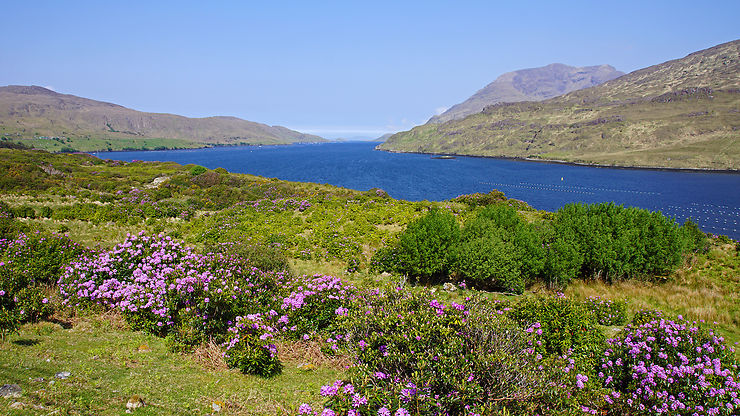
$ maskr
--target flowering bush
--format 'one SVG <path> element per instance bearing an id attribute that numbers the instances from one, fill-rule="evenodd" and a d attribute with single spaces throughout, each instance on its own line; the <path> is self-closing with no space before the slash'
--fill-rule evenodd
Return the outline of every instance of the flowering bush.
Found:
<path id="1" fill-rule="evenodd" d="M 177 241 L 163 235 L 149 236 L 142 232 L 137 235 L 129 235 L 125 241 L 108 252 L 73 263 L 58 282 L 66 303 L 72 305 L 99 304 L 121 310 L 125 318 L 133 328 L 159 335 L 165 335 L 175 329 L 182 329 L 184 333 L 193 332 L 181 326 L 189 326 L 204 336 L 221 336 L 238 315 L 243 315 L 255 308 L 264 307 L 263 302 L 254 302 L 255 299 L 271 299 L 276 280 L 284 279 L 283 274 L 262 271 L 255 268 L 244 268 L 237 259 L 219 254 L 202 256 L 197 254 Z"/>
<path id="2" fill-rule="evenodd" d="M 15 239 L 0 239 L 0 329 L 3 333 L 14 332 L 23 322 L 33 322 L 48 316 L 53 312 L 53 306 L 45 294 L 46 288 L 57 279 L 64 265 L 86 251 L 65 236 L 56 234 L 48 235 L 37 232 L 29 235 L 20 233 Z"/>
<path id="3" fill-rule="evenodd" d="M 608 326 L 621 325 L 625 324 L 627 317 L 627 304 L 625 300 L 614 301 L 596 296 L 589 296 L 584 302 L 585 307 L 594 314 L 599 324 Z"/>
<path id="4" fill-rule="evenodd" d="M 511 305 L 509 316 L 521 325 L 533 329 L 540 339 L 536 349 L 544 355 L 562 355 L 570 352 L 575 359 L 590 361 L 602 350 L 604 336 L 598 328 L 595 316 L 589 312 L 582 303 L 569 299 L 560 294 L 556 296 L 528 296 Z"/>
<path id="5" fill-rule="evenodd" d="M 346 336 L 344 344 L 358 363 L 351 371 L 350 380 L 322 388 L 322 395 L 327 398 L 326 407 L 337 414 L 487 414 L 506 408 L 532 412 L 547 406 L 549 386 L 562 385 L 566 374 L 557 366 L 547 365 L 531 346 L 532 336 L 504 316 L 504 312 L 470 299 L 463 304 L 443 304 L 427 294 L 398 289 L 387 293 L 376 292 L 364 295 L 342 320 L 341 329 Z"/>
<path id="6" fill-rule="evenodd" d="M 628 325 L 618 338 L 608 340 L 609 347 L 604 351 L 598 376 L 604 387 L 612 390 L 605 397 L 609 414 L 651 415 L 656 414 L 685 415 L 737 415 L 740 408 L 740 388 L 738 367 L 734 357 L 734 349 L 725 345 L 723 338 L 683 320 L 678 321 L 656 320 L 640 325 Z"/>
<path id="7" fill-rule="evenodd" d="M 235 325 L 228 329 L 231 335 L 226 345 L 224 356 L 228 365 L 233 368 L 238 368 L 242 373 L 269 377 L 279 374 L 283 367 L 277 355 L 277 349 L 275 345 L 267 342 L 270 337 L 272 329 L 263 324 L 261 314 L 255 314 L 244 317 L 237 317 Z"/>

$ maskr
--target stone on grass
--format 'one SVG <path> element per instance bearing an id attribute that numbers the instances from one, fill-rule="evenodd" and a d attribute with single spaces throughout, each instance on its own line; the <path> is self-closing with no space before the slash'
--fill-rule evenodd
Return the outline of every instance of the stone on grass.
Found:
<path id="1" fill-rule="evenodd" d="M 22 390 L 20 386 L 16 384 L 6 384 L 1 386 L 0 387 L 0 397 L 7 398 L 17 398 L 22 396 Z"/>
<path id="2" fill-rule="evenodd" d="M 72 374 L 68 371 L 63 371 L 55 374 L 55 377 L 59 379 L 66 379 L 70 377 L 71 375 Z"/>
<path id="3" fill-rule="evenodd" d="M 126 404 L 127 411 L 125 412 L 130 413 L 134 410 L 142 407 L 146 405 L 145 404 L 144 399 L 137 395 L 132 395 L 128 400 Z"/>
<path id="4" fill-rule="evenodd" d="M 11 410 L 12 409 L 22 409 L 25 407 L 24 403 L 20 402 L 15 402 L 10 405 Z"/>

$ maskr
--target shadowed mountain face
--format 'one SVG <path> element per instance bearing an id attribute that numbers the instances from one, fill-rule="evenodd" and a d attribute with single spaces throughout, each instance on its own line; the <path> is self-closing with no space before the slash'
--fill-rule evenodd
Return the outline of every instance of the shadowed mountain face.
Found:
<path id="1" fill-rule="evenodd" d="M 718 169 L 740 170 L 740 40 L 735 40 L 670 61 L 633 72 L 602 84 L 538 102 L 501 103 L 486 107 L 480 112 L 461 119 L 438 124 L 426 124 L 393 136 L 377 148 L 392 151 L 477 155 L 482 156 L 530 158 L 624 166 Z"/>
<path id="2" fill-rule="evenodd" d="M 625 74 L 608 65 L 581 67 L 574 67 L 558 63 L 554 63 L 543 67 L 520 70 L 503 74 L 494 81 L 463 102 L 455 105 L 443 113 L 430 119 L 429 123 L 442 123 L 450 120 L 459 119 L 480 112 L 487 106 L 503 102 L 540 101 L 568 93 L 577 90 L 594 86 L 616 78 Z"/>
<path id="3" fill-rule="evenodd" d="M 323 141 L 320 137 L 301 133 L 279 126 L 270 126 L 233 117 L 190 118 L 177 115 L 141 112 L 113 104 L 55 92 L 38 86 L 0 86 L 0 134 L 10 137 L 31 138 L 38 136 L 88 137 L 109 139 L 124 138 L 154 138 L 179 139 L 204 144 L 280 144 Z"/>

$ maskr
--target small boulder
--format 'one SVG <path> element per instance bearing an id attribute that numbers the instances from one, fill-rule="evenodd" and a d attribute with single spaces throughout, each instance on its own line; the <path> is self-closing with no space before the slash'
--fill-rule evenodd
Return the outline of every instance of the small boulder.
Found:
<path id="1" fill-rule="evenodd" d="M 68 371 L 63 371 L 55 374 L 55 377 L 59 379 L 66 379 L 70 377 L 71 375 L 72 374 Z"/>
<path id="2" fill-rule="evenodd" d="M 145 404 L 144 399 L 137 395 L 132 395 L 128 400 L 126 404 L 127 411 L 125 412 L 130 413 L 134 410 L 142 407 L 146 405 Z"/>
<path id="3" fill-rule="evenodd" d="M 140 353 L 147 353 L 152 351 L 148 344 L 143 344 L 139 346 L 137 350 Z"/>
<path id="4" fill-rule="evenodd" d="M 226 406 L 224 402 L 219 400 L 214 400 L 211 405 L 211 410 L 212 408 L 213 412 L 218 413 L 225 409 Z"/>
<path id="5" fill-rule="evenodd" d="M 7 398 L 17 398 L 22 396 L 22 390 L 20 386 L 16 384 L 6 384 L 1 386 L 0 387 L 0 397 Z"/>
<path id="6" fill-rule="evenodd" d="M 20 402 L 13 402 L 9 407 L 16 410 L 22 409 L 25 407 L 24 403 Z"/>

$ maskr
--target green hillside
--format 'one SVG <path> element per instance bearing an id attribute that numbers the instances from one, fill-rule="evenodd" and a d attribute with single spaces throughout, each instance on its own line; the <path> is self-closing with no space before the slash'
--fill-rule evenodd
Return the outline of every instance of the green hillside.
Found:
<path id="1" fill-rule="evenodd" d="M 480 113 L 441 124 L 427 124 L 395 135 L 377 147 L 382 150 L 395 151 L 544 159 L 607 165 L 740 170 L 740 39 L 694 53 L 682 58 L 639 70 L 603 84 L 540 102 L 503 103 L 487 107 Z"/>
<path id="2" fill-rule="evenodd" d="M 270 126 L 233 117 L 190 118 L 177 115 L 141 112 L 117 105 L 59 93 L 37 86 L 0 86 L 0 136 L 13 141 L 20 140 L 29 146 L 52 151 L 77 150 L 83 151 L 201 147 L 211 145 L 265 145 L 325 141 L 320 137 L 301 133 L 279 126 Z"/>

